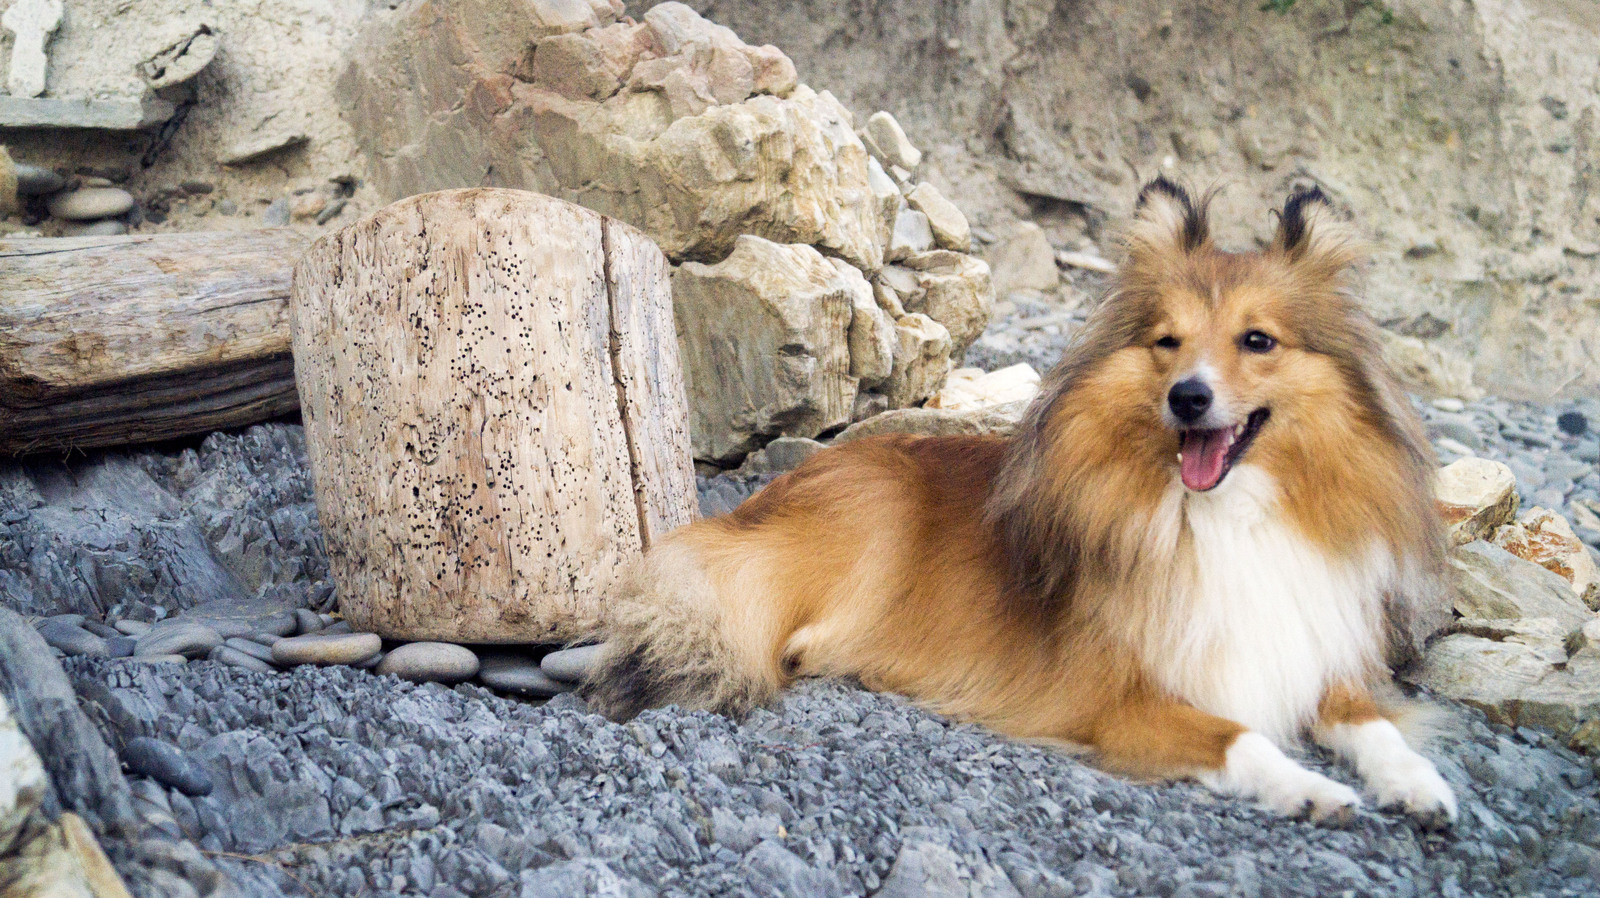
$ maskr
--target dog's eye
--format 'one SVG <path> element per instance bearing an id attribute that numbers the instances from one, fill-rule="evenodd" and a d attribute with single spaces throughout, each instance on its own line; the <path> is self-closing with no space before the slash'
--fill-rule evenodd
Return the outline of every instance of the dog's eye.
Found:
<path id="1" fill-rule="evenodd" d="M 1180 347 L 1181 341 L 1173 335 L 1168 335 L 1160 338 L 1155 342 L 1155 346 L 1166 349 L 1175 349 Z"/>
<path id="2" fill-rule="evenodd" d="M 1265 353 L 1271 351 L 1277 344 L 1276 339 L 1260 330 L 1253 330 L 1246 333 L 1241 339 L 1241 345 L 1248 351 L 1255 353 Z"/>

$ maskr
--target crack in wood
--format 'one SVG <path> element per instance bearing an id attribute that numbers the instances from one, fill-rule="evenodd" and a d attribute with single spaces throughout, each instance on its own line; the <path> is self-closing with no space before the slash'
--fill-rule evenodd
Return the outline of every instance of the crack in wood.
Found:
<path id="1" fill-rule="evenodd" d="M 627 389 L 622 367 L 624 363 L 618 319 L 617 297 L 611 241 L 612 222 L 606 218 L 601 219 L 602 271 L 607 301 L 608 346 L 619 414 L 629 458 L 630 483 L 638 521 L 638 530 L 641 550 L 647 551 L 650 546 L 649 518 L 646 501 L 642 455 L 629 411 Z"/>

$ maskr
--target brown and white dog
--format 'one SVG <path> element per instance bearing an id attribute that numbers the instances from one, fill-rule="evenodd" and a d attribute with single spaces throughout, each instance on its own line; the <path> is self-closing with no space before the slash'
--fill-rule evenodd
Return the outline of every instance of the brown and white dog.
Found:
<path id="1" fill-rule="evenodd" d="M 1088 748 L 1107 769 L 1141 777 L 1191 777 L 1218 791 L 1319 820 L 1346 816 L 1361 801 L 1353 789 L 1306 769 L 1282 753 L 1306 732 L 1352 765 L 1380 806 L 1395 806 L 1433 825 L 1455 818 L 1454 795 L 1430 762 L 1409 748 L 1374 691 L 1389 682 L 1385 659 L 1396 621 L 1438 589 L 1443 537 L 1431 497 L 1432 454 L 1409 405 L 1381 361 L 1372 326 L 1346 288 L 1357 245 L 1319 191 L 1298 192 L 1287 200 L 1271 247 L 1252 253 L 1220 252 L 1209 239 L 1205 203 L 1162 178 L 1143 189 L 1116 284 L 1046 381 L 1014 438 L 881 436 L 822 451 L 726 516 L 683 527 L 652 548 L 617 604 L 608 647 L 586 691 L 600 710 L 621 717 L 661 703 L 736 713 L 766 701 L 797 676 L 847 676 L 1018 738 Z"/>

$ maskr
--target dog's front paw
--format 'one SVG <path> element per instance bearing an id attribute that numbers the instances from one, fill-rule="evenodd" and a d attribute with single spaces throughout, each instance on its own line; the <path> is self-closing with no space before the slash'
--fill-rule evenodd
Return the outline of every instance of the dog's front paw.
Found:
<path id="1" fill-rule="evenodd" d="M 1220 792 L 1251 798 L 1273 811 L 1290 817 L 1303 818 L 1329 825 L 1339 825 L 1349 820 L 1362 803 L 1355 790 L 1303 767 L 1284 755 L 1271 741 L 1256 733 L 1247 732 L 1240 735 L 1228 749 L 1224 768 L 1201 777 L 1203 783 Z"/>
<path id="2" fill-rule="evenodd" d="M 1366 784 L 1379 808 L 1402 810 L 1426 829 L 1442 829 L 1451 825 L 1457 817 L 1457 803 L 1452 791 L 1432 763 L 1420 755 L 1409 751 L 1403 755 L 1392 756 L 1366 770 Z"/>
<path id="3" fill-rule="evenodd" d="M 1313 822 L 1331 825 L 1342 825 L 1350 820 L 1362 803 L 1356 791 L 1350 787 L 1308 770 L 1298 769 L 1298 776 L 1287 777 L 1266 787 L 1258 797 L 1259 801 L 1272 810 L 1290 817 L 1308 819 Z"/>

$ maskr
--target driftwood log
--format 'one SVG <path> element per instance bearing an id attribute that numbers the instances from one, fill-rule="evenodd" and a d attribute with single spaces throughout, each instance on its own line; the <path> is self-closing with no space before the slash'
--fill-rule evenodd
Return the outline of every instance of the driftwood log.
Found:
<path id="1" fill-rule="evenodd" d="M 293 261 L 307 244 L 306 238 L 288 228 L 138 236 L 0 240 L 0 453 L 15 454 L 157 441 L 253 423 L 295 410 L 296 404 L 289 341 L 289 287 Z"/>
<path id="2" fill-rule="evenodd" d="M 642 232 L 578 206 L 523 191 L 471 188 L 409 197 L 316 242 L 297 265 L 293 285 L 295 366 L 321 524 L 343 614 L 358 628 L 397 639 L 492 643 L 562 641 L 592 634 L 625 566 L 659 535 L 693 518 L 695 493 L 666 259 Z"/>

